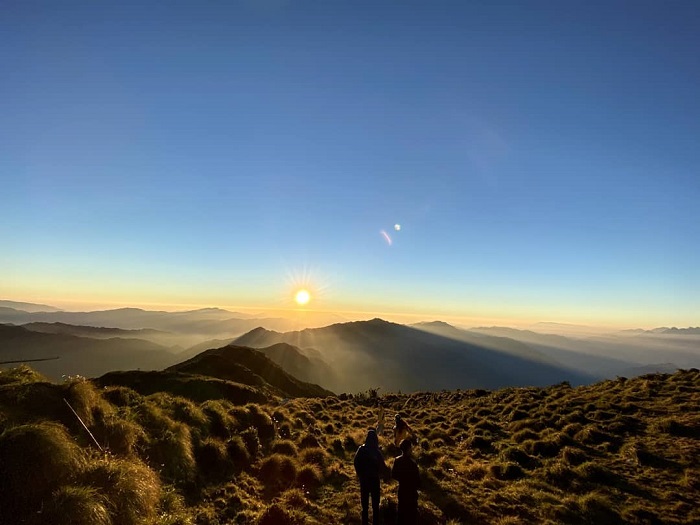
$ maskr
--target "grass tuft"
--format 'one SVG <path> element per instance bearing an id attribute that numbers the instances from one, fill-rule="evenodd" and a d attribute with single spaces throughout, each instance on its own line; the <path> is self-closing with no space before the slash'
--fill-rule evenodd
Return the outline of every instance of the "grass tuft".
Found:
<path id="1" fill-rule="evenodd" d="M 161 483 L 157 475 L 145 465 L 137 461 L 113 458 L 108 457 L 89 464 L 81 478 L 84 483 L 97 490 L 106 497 L 107 507 L 115 524 L 122 525 L 136 525 L 145 520 L 154 519 L 160 496 Z"/>
<path id="2" fill-rule="evenodd" d="M 82 486 L 65 486 L 58 489 L 49 500 L 45 509 L 41 512 L 42 520 L 53 525 L 114 525 L 107 507 L 107 504 L 103 495 L 93 488 Z"/>
<path id="3" fill-rule="evenodd" d="M 15 517 L 38 510 L 42 500 L 58 486 L 75 478 L 85 461 L 84 454 L 62 425 L 46 422 L 41 422 L 13 427 L 0 434 L 0 523 L 2 518 Z"/>

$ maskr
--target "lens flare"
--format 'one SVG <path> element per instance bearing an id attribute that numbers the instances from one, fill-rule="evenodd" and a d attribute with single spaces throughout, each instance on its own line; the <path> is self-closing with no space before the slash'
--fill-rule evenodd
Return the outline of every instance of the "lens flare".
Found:
<path id="1" fill-rule="evenodd" d="M 391 238 L 385 230 L 381 230 L 380 233 L 384 238 L 389 246 L 393 245 L 392 244 L 392 240 Z"/>

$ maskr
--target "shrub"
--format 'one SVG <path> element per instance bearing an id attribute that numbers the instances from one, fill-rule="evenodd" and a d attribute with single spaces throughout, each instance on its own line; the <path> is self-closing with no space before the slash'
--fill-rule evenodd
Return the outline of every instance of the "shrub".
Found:
<path id="1" fill-rule="evenodd" d="M 539 438 L 539 434 L 529 429 L 525 429 L 520 431 L 513 434 L 511 439 L 516 443 L 522 443 L 529 440 L 535 440 Z"/>
<path id="2" fill-rule="evenodd" d="M 90 464 L 82 477 L 82 481 L 106 496 L 108 510 L 115 524 L 124 525 L 138 524 L 145 520 L 154 518 L 160 494 L 160 482 L 157 475 L 145 465 L 135 460 L 128 460 L 107 458 Z"/>
<path id="3" fill-rule="evenodd" d="M 21 365 L 17 367 L 6 369 L 0 369 L 0 385 L 15 383 L 47 382 L 47 378 L 38 372 L 26 365 Z"/>
<path id="4" fill-rule="evenodd" d="M 274 454 L 264 459 L 261 463 L 258 472 L 258 477 L 265 487 L 274 490 L 289 488 L 296 479 L 297 475 L 297 464 L 292 458 L 278 454 Z"/>
<path id="5" fill-rule="evenodd" d="M 304 493 L 301 489 L 296 488 L 285 491 L 281 498 L 285 505 L 292 508 L 297 509 L 301 509 L 307 507 L 308 501 Z"/>
<path id="6" fill-rule="evenodd" d="M 568 466 L 560 463 L 556 463 L 544 469 L 543 476 L 545 480 L 552 485 L 563 489 L 568 488 L 576 477 L 575 472 Z"/>
<path id="7" fill-rule="evenodd" d="M 275 428 L 271 417 L 266 413 L 257 405 L 250 404 L 245 406 L 249 414 L 249 421 L 251 425 L 257 429 L 259 440 L 265 446 L 275 438 Z"/>
<path id="8" fill-rule="evenodd" d="M 202 431 L 207 430 L 210 424 L 210 419 L 203 409 L 190 400 L 179 396 L 174 396 L 167 394 L 161 394 L 165 398 L 164 402 L 174 420 L 181 422 L 198 429 Z"/>
<path id="9" fill-rule="evenodd" d="M 490 440 L 482 436 L 474 436 L 467 441 L 468 446 L 473 449 L 477 449 L 483 451 L 490 449 L 492 444 Z"/>
<path id="10" fill-rule="evenodd" d="M 306 434 L 300 441 L 300 447 L 303 448 L 320 447 L 320 444 L 318 440 L 314 435 L 310 434 Z"/>
<path id="11" fill-rule="evenodd" d="M 246 408 L 242 407 L 234 407 L 229 411 L 229 415 L 233 418 L 236 423 L 236 429 L 241 430 L 245 429 L 250 426 L 250 415 Z"/>
<path id="12" fill-rule="evenodd" d="M 507 462 L 512 462 L 516 463 L 521 466 L 526 468 L 534 466 L 537 464 L 537 460 L 518 447 L 509 447 L 505 449 L 500 453 L 500 458 Z"/>
<path id="13" fill-rule="evenodd" d="M 519 432 L 526 429 L 529 429 L 535 432 L 540 432 L 544 427 L 543 423 L 539 420 L 533 419 L 525 419 L 516 421 L 510 424 L 509 428 L 510 432 L 514 433 Z"/>
<path id="14" fill-rule="evenodd" d="M 700 470 L 694 469 L 686 469 L 682 480 L 682 484 L 689 489 L 696 491 L 700 490 Z"/>
<path id="15" fill-rule="evenodd" d="M 274 453 L 295 457 L 298 455 L 298 450 L 296 446 L 292 441 L 286 440 L 278 440 L 273 443 L 271 451 Z"/>
<path id="16" fill-rule="evenodd" d="M 221 438 L 226 439 L 230 437 L 235 426 L 235 420 L 229 414 L 227 410 L 223 405 L 221 401 L 215 400 L 209 400 L 201 405 L 201 409 L 208 421 L 209 431 L 210 435 Z"/>
<path id="17" fill-rule="evenodd" d="M 323 468 L 327 464 L 329 456 L 327 452 L 322 449 L 318 448 L 309 448 L 303 450 L 300 455 L 300 459 L 303 464 L 313 464 Z"/>
<path id="18" fill-rule="evenodd" d="M 580 464 L 575 470 L 577 474 L 582 480 L 597 484 L 606 484 L 611 485 L 615 483 L 618 479 L 617 475 L 604 466 L 592 461 L 591 461 Z"/>
<path id="19" fill-rule="evenodd" d="M 350 451 L 355 452 L 358 447 L 357 443 L 354 438 L 350 435 L 346 435 L 343 442 L 346 451 Z"/>
<path id="20" fill-rule="evenodd" d="M 7 517 L 37 510 L 32 507 L 61 484 L 74 478 L 84 462 L 83 453 L 61 425 L 45 422 L 23 425 L 8 429 L 0 437 L 0 510 L 0 514 L 7 512 Z"/>
<path id="21" fill-rule="evenodd" d="M 113 416 L 105 419 L 93 429 L 93 433 L 102 446 L 114 454 L 127 456 L 135 453 L 136 447 L 138 442 L 144 440 L 146 436 L 142 428 L 136 423 Z"/>
<path id="22" fill-rule="evenodd" d="M 241 436 L 234 436 L 226 442 L 227 453 L 233 465 L 234 470 L 243 470 L 249 466 L 251 462 L 251 456 L 245 442 Z"/>
<path id="23" fill-rule="evenodd" d="M 78 378 L 62 385 L 63 397 L 69 402 L 73 409 L 88 427 L 94 424 L 94 411 L 99 408 L 105 412 L 109 411 L 108 407 L 93 384 L 83 378 Z"/>
<path id="24" fill-rule="evenodd" d="M 567 464 L 574 466 L 579 465 L 583 463 L 589 459 L 587 454 L 581 450 L 576 448 L 566 446 L 562 449 L 561 453 L 563 461 Z"/>
<path id="25" fill-rule="evenodd" d="M 287 422 L 283 422 L 278 428 L 278 434 L 280 438 L 285 439 L 290 439 L 292 435 L 292 426 Z"/>
<path id="26" fill-rule="evenodd" d="M 511 422 L 516 421 L 527 419 L 529 415 L 528 413 L 522 410 L 516 409 L 510 413 L 509 418 Z"/>
<path id="27" fill-rule="evenodd" d="M 576 434 L 574 437 L 575 440 L 585 444 L 594 445 L 612 441 L 613 437 L 605 433 L 600 431 L 596 428 L 592 426 L 588 426 Z"/>
<path id="28" fill-rule="evenodd" d="M 530 454 L 542 457 L 553 457 L 557 455 L 560 449 L 559 445 L 556 441 L 548 440 L 531 440 L 524 443 L 523 444 L 524 449 Z"/>
<path id="29" fill-rule="evenodd" d="M 192 448 L 191 435 L 188 427 L 179 423 L 172 428 L 156 434 L 147 444 L 147 455 L 150 463 L 154 468 L 158 469 L 165 478 L 176 483 L 190 481 L 194 477 L 196 466 Z"/>
<path id="30" fill-rule="evenodd" d="M 524 476 L 524 472 L 520 466 L 514 463 L 501 464 L 495 463 L 489 466 L 488 470 L 490 475 L 496 479 L 503 480 L 511 480 L 518 479 Z"/>
<path id="31" fill-rule="evenodd" d="M 311 464 L 307 464 L 300 469 L 297 475 L 297 484 L 303 488 L 313 491 L 321 485 L 323 478 L 321 471 L 316 465 Z"/>
<path id="32" fill-rule="evenodd" d="M 249 455 L 251 459 L 255 459 L 259 455 L 261 450 L 261 446 L 257 431 L 254 427 L 250 427 L 241 433 L 240 436 L 244 443 Z"/>
<path id="33" fill-rule="evenodd" d="M 197 446 L 194 451 L 196 462 L 200 475 L 205 479 L 209 479 L 218 480 L 227 475 L 231 469 L 232 465 L 229 459 L 226 445 L 222 442 L 214 438 L 208 438 Z"/>
<path id="34" fill-rule="evenodd" d="M 274 503 L 263 513 L 258 522 L 258 525 L 294 525 L 294 521 L 291 515 L 278 504 Z"/>
<path id="35" fill-rule="evenodd" d="M 336 438 L 332 441 L 331 446 L 332 453 L 339 456 L 343 456 L 345 453 L 345 449 L 343 445 L 343 442 L 338 438 Z"/>
<path id="36" fill-rule="evenodd" d="M 643 444 L 638 442 L 632 442 L 630 443 L 626 443 L 620 450 L 620 455 L 627 460 L 637 465 L 653 465 L 659 458 L 647 450 Z"/>
<path id="37" fill-rule="evenodd" d="M 620 516 L 612 507 L 610 500 L 602 494 L 596 493 L 590 493 L 581 497 L 577 502 L 578 507 L 582 516 L 586 523 L 594 523 L 598 525 L 618 525 L 621 521 Z"/>
<path id="38" fill-rule="evenodd" d="M 112 525 L 112 520 L 106 505 L 105 498 L 92 488 L 80 486 L 65 486 L 60 488 L 55 492 L 42 512 L 42 520 L 53 525 Z"/>
<path id="39" fill-rule="evenodd" d="M 172 487 L 168 487 L 161 491 L 161 496 L 158 511 L 158 516 L 152 525 L 193 525 L 193 522 L 184 502 L 184 498 L 176 491 Z"/>
<path id="40" fill-rule="evenodd" d="M 121 407 L 131 406 L 135 406 L 139 404 L 143 401 L 143 396 L 132 389 L 122 386 L 108 386 L 102 392 L 102 397 L 106 400 L 114 405 Z"/>
<path id="41" fill-rule="evenodd" d="M 652 431 L 658 433 L 663 433 L 679 437 L 695 437 L 698 433 L 698 429 L 688 426 L 673 418 L 666 418 L 656 421 L 652 426 Z"/>
<path id="42" fill-rule="evenodd" d="M 578 423 L 570 423 L 563 427 L 561 432 L 569 437 L 573 437 L 580 432 L 584 428 L 582 424 Z"/>

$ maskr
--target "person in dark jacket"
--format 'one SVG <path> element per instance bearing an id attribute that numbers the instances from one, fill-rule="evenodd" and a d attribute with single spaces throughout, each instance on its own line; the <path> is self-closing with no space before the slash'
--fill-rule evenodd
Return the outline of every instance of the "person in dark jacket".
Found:
<path id="1" fill-rule="evenodd" d="M 369 521 L 369 498 L 372 497 L 372 523 L 375 525 L 379 523 L 380 478 L 388 471 L 384 458 L 379 447 L 379 443 L 376 430 L 371 428 L 368 433 L 364 444 L 359 447 L 354 458 L 354 466 L 360 482 L 362 513 L 362 525 L 368 525 Z"/>
<path id="2" fill-rule="evenodd" d="M 412 456 L 412 441 L 409 439 L 405 439 L 399 444 L 403 454 L 396 458 L 393 465 L 391 474 L 393 478 L 397 480 L 399 484 L 398 493 L 398 516 L 397 525 L 416 525 L 418 518 L 418 490 L 420 487 L 420 476 L 418 467 Z"/>

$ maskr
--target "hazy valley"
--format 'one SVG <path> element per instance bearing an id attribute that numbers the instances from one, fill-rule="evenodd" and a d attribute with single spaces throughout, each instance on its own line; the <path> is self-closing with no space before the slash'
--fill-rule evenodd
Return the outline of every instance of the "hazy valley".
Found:
<path id="1" fill-rule="evenodd" d="M 54 379 L 75 375 L 93 377 L 117 370 L 161 370 L 187 360 L 206 350 L 223 347 L 229 344 L 259 349 L 289 373 L 305 381 L 316 383 L 334 392 L 355 392 L 375 388 L 383 392 L 519 386 L 542 386 L 567 381 L 574 385 L 590 383 L 596 380 L 700 366 L 700 338 L 695 329 L 662 329 L 567 335 L 501 327 L 459 328 L 439 321 L 402 325 L 377 319 L 289 331 L 292 321 L 279 318 L 257 318 L 216 308 L 179 312 L 150 311 L 132 308 L 90 312 L 64 312 L 48 306 L 22 303 L 26 311 L 0 305 L 0 361 L 49 360 L 32 362 L 35 369 Z M 556 326 L 542 324 L 539 330 L 555 330 Z"/>
<path id="2" fill-rule="evenodd" d="M 404 325 L 377 319 L 292 331 L 275 331 L 285 324 L 270 318 L 236 318 L 235 313 L 217 309 L 172 313 L 127 309 L 85 313 L 46 311 L 25 303 L 24 309 L 0 307 L 0 398 L 0 523 L 75 525 L 249 525 L 359 524 L 359 487 L 352 468 L 352 456 L 377 418 L 379 402 L 386 408 L 386 431 L 380 441 L 388 461 L 399 453 L 388 437 L 393 413 L 402 412 L 416 431 L 416 456 L 423 478 L 419 512 L 424 524 L 691 524 L 700 521 L 700 378 L 696 329 L 562 335 L 501 327 L 462 329 L 439 321 Z M 396 517 L 396 483 L 386 479 L 381 513 L 388 524 Z"/>

